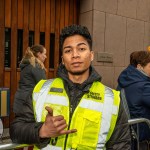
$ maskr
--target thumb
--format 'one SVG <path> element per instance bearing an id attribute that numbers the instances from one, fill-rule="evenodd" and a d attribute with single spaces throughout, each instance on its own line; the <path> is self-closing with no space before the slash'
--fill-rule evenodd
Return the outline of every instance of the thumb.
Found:
<path id="1" fill-rule="evenodd" d="M 53 116 L 53 109 L 47 106 L 44 108 L 49 112 L 47 113 L 51 116 Z"/>

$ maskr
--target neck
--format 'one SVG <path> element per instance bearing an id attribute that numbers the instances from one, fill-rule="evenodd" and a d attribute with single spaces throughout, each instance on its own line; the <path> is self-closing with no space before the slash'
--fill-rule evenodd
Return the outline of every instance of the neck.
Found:
<path id="1" fill-rule="evenodd" d="M 86 80 L 87 80 L 87 79 L 89 76 L 89 71 L 85 72 L 84 74 L 80 75 L 76 75 L 68 73 L 69 77 L 69 78 L 73 83 L 77 83 L 81 84 L 82 83 Z"/>
<path id="2" fill-rule="evenodd" d="M 146 76 L 150 77 L 146 72 L 143 72 L 145 71 L 137 68 L 138 72 L 139 71 Z"/>

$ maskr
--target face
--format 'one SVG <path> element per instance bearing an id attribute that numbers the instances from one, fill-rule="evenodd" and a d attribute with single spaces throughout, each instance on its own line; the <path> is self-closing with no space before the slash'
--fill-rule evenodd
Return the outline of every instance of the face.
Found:
<path id="1" fill-rule="evenodd" d="M 87 41 L 81 36 L 79 35 L 72 35 L 74 36 L 67 37 L 64 42 L 63 47 L 62 58 L 62 62 L 65 66 L 69 74 L 74 75 L 82 75 L 88 72 L 89 72 L 89 67 L 94 56 L 93 55 L 93 51 L 90 51 L 90 48 Z"/>
<path id="2" fill-rule="evenodd" d="M 43 62 L 43 64 L 46 58 L 47 58 L 46 54 L 46 50 L 45 47 L 42 53 L 38 52 L 37 54 L 37 58 Z"/>
<path id="3" fill-rule="evenodd" d="M 146 73 L 150 78 L 150 62 L 145 66 L 144 67 L 139 64 L 137 65 L 137 69 L 139 69 Z"/>

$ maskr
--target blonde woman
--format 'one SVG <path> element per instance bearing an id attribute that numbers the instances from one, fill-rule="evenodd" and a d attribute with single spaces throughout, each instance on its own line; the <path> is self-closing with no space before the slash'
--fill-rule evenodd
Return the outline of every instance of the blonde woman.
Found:
<path id="1" fill-rule="evenodd" d="M 21 61 L 20 66 L 21 71 L 19 84 L 18 89 L 15 95 L 13 110 L 15 114 L 22 112 L 23 112 L 24 108 L 24 104 L 27 103 L 28 97 L 29 96 L 30 96 L 35 85 L 42 79 L 46 79 L 46 75 L 45 73 L 46 69 L 44 65 L 44 62 L 47 57 L 46 54 L 46 50 L 44 46 L 42 45 L 33 45 L 32 47 L 28 47 Z"/>

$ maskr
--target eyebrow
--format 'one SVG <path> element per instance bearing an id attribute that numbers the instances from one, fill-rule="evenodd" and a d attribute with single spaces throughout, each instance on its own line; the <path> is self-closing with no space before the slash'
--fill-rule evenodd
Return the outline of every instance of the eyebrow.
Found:
<path id="1" fill-rule="evenodd" d="M 87 46 L 88 45 L 84 43 L 80 43 L 76 46 L 85 45 Z"/>
<path id="2" fill-rule="evenodd" d="M 88 46 L 86 45 L 88 44 L 83 43 L 79 43 L 78 45 L 77 43 L 77 46 L 84 45 Z M 71 46 L 66 46 L 62 49 L 68 48 L 71 48 Z"/>

